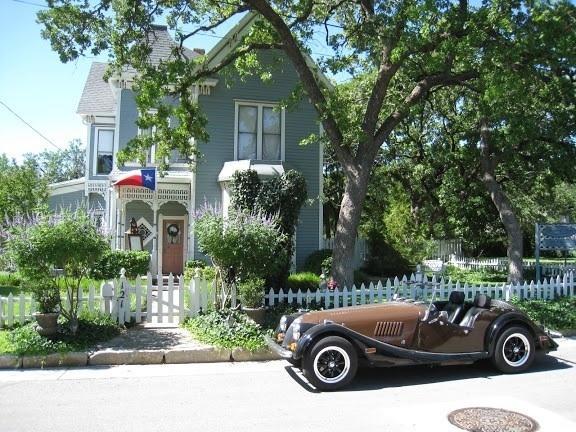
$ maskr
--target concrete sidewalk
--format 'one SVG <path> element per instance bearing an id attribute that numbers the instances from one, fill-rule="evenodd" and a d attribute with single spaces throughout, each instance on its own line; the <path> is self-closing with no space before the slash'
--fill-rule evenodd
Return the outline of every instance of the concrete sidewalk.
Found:
<path id="1" fill-rule="evenodd" d="M 163 325 L 139 325 L 126 330 L 120 335 L 108 341 L 98 345 L 92 350 L 85 352 L 77 352 L 39 356 L 28 356 L 0 355 L 0 369 L 27 368 L 76 367 L 95 365 L 125 365 L 164 364 L 245 361 L 274 360 L 280 358 L 269 351 L 249 352 L 241 349 L 227 350 L 200 343 L 191 337 L 187 331 L 178 327 Z"/>

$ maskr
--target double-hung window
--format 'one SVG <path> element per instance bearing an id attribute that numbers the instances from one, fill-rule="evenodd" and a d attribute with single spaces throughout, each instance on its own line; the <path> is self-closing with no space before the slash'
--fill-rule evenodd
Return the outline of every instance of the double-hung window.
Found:
<path id="1" fill-rule="evenodd" d="M 284 150 L 284 111 L 273 104 L 246 102 L 236 102 L 236 120 L 235 155 L 237 160 L 243 160 L 247 159 L 256 160 L 272 160 L 276 161 L 283 160 Z"/>
<path id="2" fill-rule="evenodd" d="M 108 174 L 112 171 L 113 163 L 114 130 L 112 129 L 96 128 L 96 166 L 95 175 L 104 175 Z"/>

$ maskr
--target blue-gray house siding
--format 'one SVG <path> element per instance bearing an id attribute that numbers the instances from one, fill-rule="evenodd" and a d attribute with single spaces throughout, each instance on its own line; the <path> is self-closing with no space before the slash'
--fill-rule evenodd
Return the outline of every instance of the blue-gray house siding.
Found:
<path id="1" fill-rule="evenodd" d="M 199 103 L 208 120 L 207 128 L 210 138 L 209 142 L 199 144 L 199 149 L 203 156 L 198 163 L 196 170 L 196 186 L 195 207 L 201 206 L 205 201 L 212 203 L 221 203 L 222 191 L 217 179 L 225 162 L 234 160 L 235 106 L 235 101 L 246 101 L 278 103 L 287 98 L 298 82 L 297 74 L 289 63 L 285 60 L 279 69 L 275 69 L 273 83 L 263 83 L 257 75 L 242 80 L 220 79 L 216 87 L 212 89 L 211 94 L 199 97 Z M 306 100 L 300 102 L 298 106 L 285 112 L 285 168 L 299 170 L 307 180 L 308 198 L 318 198 L 320 179 L 320 153 L 318 144 L 299 146 L 300 141 L 312 133 L 317 133 L 319 129 L 316 112 Z M 311 205 L 307 205 L 302 209 L 298 226 L 296 244 L 297 248 L 296 265 L 300 267 L 308 255 L 318 249 L 319 235 L 319 204 L 317 199 Z M 272 54 L 268 53 L 261 57 L 271 62 Z"/>

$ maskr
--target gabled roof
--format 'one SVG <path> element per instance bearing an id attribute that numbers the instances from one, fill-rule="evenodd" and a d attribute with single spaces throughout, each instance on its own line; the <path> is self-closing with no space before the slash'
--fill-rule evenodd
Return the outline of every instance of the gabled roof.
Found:
<path id="1" fill-rule="evenodd" d="M 252 11 L 245 14 L 240 20 L 206 55 L 206 66 L 210 67 L 214 66 L 224 59 L 225 57 L 241 43 L 243 37 L 247 35 L 253 23 L 262 18 L 255 12 Z M 309 67 L 317 76 L 320 82 L 328 88 L 332 88 L 333 84 L 320 69 L 313 59 L 305 52 L 303 52 L 304 59 Z"/>
<path id="2" fill-rule="evenodd" d="M 110 113 L 115 111 L 116 107 L 116 101 L 110 85 L 104 79 L 104 74 L 108 63 L 94 62 L 91 67 L 77 110 L 78 114 Z M 148 37 L 152 50 L 150 54 L 150 62 L 155 65 L 159 64 L 160 60 L 165 60 L 170 58 L 172 54 L 172 50 L 177 44 L 169 34 L 166 26 L 153 25 Z M 184 55 L 190 59 L 202 54 L 184 47 L 183 49 Z M 135 73 L 134 69 L 128 67 L 127 72 L 131 73 Z"/>
<path id="3" fill-rule="evenodd" d="M 94 62 L 91 66 L 77 110 L 77 114 L 107 113 L 115 111 L 116 106 L 116 102 L 109 84 L 105 82 L 103 77 L 107 67 L 107 63 Z"/>

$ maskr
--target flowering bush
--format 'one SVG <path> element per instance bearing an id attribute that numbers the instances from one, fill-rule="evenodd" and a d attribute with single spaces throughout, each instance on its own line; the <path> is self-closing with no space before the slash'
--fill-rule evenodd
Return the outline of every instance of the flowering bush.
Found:
<path id="1" fill-rule="evenodd" d="M 242 277 L 254 276 L 259 277 L 265 277 L 273 272 L 277 267 L 281 259 L 286 258 L 280 247 L 286 237 L 277 226 L 273 217 L 238 212 L 232 214 L 227 218 L 223 218 L 218 207 L 204 205 L 195 216 L 195 231 L 198 237 L 199 249 L 211 258 L 214 264 L 222 269 L 234 268 L 237 276 Z"/>
<path id="2" fill-rule="evenodd" d="M 246 279 L 253 277 L 265 278 L 275 272 L 286 259 L 286 255 L 282 246 L 285 240 L 285 235 L 281 231 L 273 217 L 239 212 L 233 213 L 227 218 L 223 217 L 219 208 L 205 204 L 195 215 L 195 230 L 200 250 L 210 257 L 220 275 L 220 279 L 232 285 L 237 278 Z"/>
<path id="3" fill-rule="evenodd" d="M 36 300 L 51 299 L 50 295 L 46 296 L 46 290 L 59 297 L 58 287 L 65 288 L 67 299 L 66 306 L 59 300 L 61 314 L 68 320 L 72 334 L 77 330 L 79 307 L 78 294 L 82 279 L 86 278 L 90 270 L 109 247 L 105 235 L 97 229 L 84 208 L 74 212 L 66 211 L 56 215 L 37 215 L 28 218 L 20 217 L 14 219 L 7 229 L 2 231 L 2 236 L 6 243 L 7 249 L 21 273 L 34 288 Z"/>

